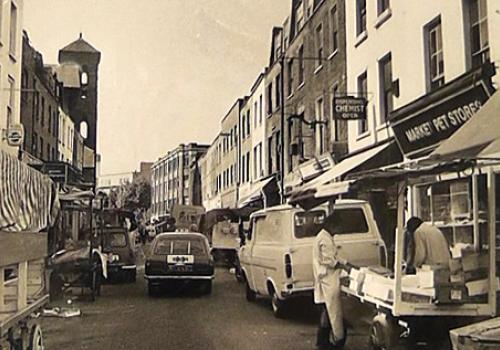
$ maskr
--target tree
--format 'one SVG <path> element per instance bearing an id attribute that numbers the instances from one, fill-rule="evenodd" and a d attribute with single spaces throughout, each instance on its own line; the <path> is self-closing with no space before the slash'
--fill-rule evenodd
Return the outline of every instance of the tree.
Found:
<path id="1" fill-rule="evenodd" d="M 119 208 L 133 210 L 138 209 L 142 209 L 147 210 L 151 205 L 151 188 L 150 184 L 146 181 L 142 179 L 138 179 L 131 182 L 127 182 L 120 187 L 115 192 L 111 197 L 117 200 L 110 200 L 114 205 Z"/>

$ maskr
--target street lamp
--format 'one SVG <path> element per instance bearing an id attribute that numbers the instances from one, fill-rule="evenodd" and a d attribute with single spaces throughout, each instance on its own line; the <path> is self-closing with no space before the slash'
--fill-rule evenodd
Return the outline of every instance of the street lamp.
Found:
<path id="1" fill-rule="evenodd" d="M 281 32 L 281 54 L 279 59 L 281 72 L 280 73 L 281 78 L 280 81 L 281 106 L 280 125 L 281 134 L 280 135 L 280 141 L 281 145 L 280 150 L 280 177 L 281 203 L 284 203 L 284 193 L 285 161 L 284 147 L 285 139 L 285 107 L 284 98 L 285 94 L 284 87 L 285 65 L 285 60 L 292 60 L 297 59 L 319 61 L 323 61 L 325 57 L 305 57 L 287 56 L 285 55 L 284 40 L 284 28 L 280 26 Z M 310 122 L 305 120 L 303 116 L 295 115 L 291 115 L 288 119 L 288 127 L 290 127 L 290 120 L 297 119 L 313 128 L 317 125 L 326 125 L 326 121 L 314 120 Z"/>
<path id="2" fill-rule="evenodd" d="M 316 126 L 319 125 L 326 125 L 328 124 L 326 120 L 318 120 L 314 119 L 310 121 L 306 119 L 304 115 L 303 114 L 297 115 L 299 114 L 292 114 L 288 117 L 287 121 L 289 130 L 291 128 L 291 124 L 293 120 L 297 120 L 306 125 L 315 132 L 316 130 Z M 291 154 L 293 155 L 297 155 L 299 151 L 299 150 L 296 146 L 295 150 L 291 144 Z M 302 134 L 299 139 L 300 145 L 302 148 Z M 301 159 L 302 161 L 302 157 L 301 155 Z"/>

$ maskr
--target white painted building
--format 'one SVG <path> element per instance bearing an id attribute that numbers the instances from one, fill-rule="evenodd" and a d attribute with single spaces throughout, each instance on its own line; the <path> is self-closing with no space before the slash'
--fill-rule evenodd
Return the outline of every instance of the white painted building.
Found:
<path id="1" fill-rule="evenodd" d="M 366 95 L 368 102 L 368 114 L 367 123 L 356 121 L 349 121 L 349 153 L 355 152 L 372 146 L 392 137 L 393 133 L 387 121 L 390 112 L 410 103 L 469 71 L 488 58 L 498 66 L 500 55 L 500 37 L 494 34 L 500 33 L 500 0 L 448 0 L 444 1 L 420 0 L 393 1 L 387 0 L 368 1 L 363 0 L 346 1 L 347 71 L 347 91 L 352 94 Z M 498 74 L 492 79 L 498 86 L 499 78 Z M 399 97 L 396 91 L 399 82 Z"/>
<path id="2" fill-rule="evenodd" d="M 12 154 L 17 155 L 18 147 L 11 147 L 7 145 L 4 135 L 9 127 L 20 124 L 20 100 L 22 45 L 22 24 L 23 0 L 4 0 L 0 2 L 0 85 L 2 92 L 0 95 L 0 129 L 1 133 L 0 142 L 0 148 Z"/>
<path id="3" fill-rule="evenodd" d="M 74 135 L 75 129 L 73 120 L 66 114 L 62 108 L 59 108 L 59 121 L 58 144 L 58 149 L 59 161 L 64 162 L 69 164 L 73 164 L 73 153 L 74 141 L 75 137 Z"/>
<path id="4" fill-rule="evenodd" d="M 97 186 L 98 190 L 108 190 L 118 188 L 123 185 L 133 182 L 134 172 L 122 172 L 124 173 L 119 173 L 105 174 L 99 175 L 97 179 Z"/>
<path id="5" fill-rule="evenodd" d="M 219 188 L 220 184 L 220 175 L 221 169 L 219 165 L 220 149 L 221 139 L 220 135 L 217 135 L 205 154 L 198 160 L 201 177 L 201 195 L 203 207 L 208 211 L 214 209 L 221 208 L 222 204 L 222 195 Z"/>
<path id="6" fill-rule="evenodd" d="M 245 99 L 240 114 L 240 172 L 239 195 L 238 206 L 243 206 L 253 201 L 260 196 L 260 192 L 264 184 L 262 180 L 266 175 L 266 151 L 267 147 L 266 120 L 267 116 L 266 109 L 266 90 L 265 71 L 258 76 L 251 89 L 249 95 Z"/>

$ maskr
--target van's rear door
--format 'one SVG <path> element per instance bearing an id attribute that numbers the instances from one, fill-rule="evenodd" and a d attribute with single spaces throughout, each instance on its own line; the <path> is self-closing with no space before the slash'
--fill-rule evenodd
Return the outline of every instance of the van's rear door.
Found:
<path id="1" fill-rule="evenodd" d="M 326 215 L 326 211 L 322 209 L 316 209 L 308 212 L 296 212 L 293 218 L 293 244 L 291 250 L 292 278 L 293 284 L 295 289 L 312 289 L 314 286 L 314 280 L 312 262 L 312 254 L 314 241 L 316 236 L 322 229 Z"/>
<path id="2" fill-rule="evenodd" d="M 336 206 L 333 213 L 340 223 L 335 228 L 334 241 L 337 247 L 340 256 L 355 266 L 370 266 L 381 265 L 381 250 L 384 249 L 382 240 L 379 236 L 376 224 L 370 210 L 363 204 L 360 205 Z"/>

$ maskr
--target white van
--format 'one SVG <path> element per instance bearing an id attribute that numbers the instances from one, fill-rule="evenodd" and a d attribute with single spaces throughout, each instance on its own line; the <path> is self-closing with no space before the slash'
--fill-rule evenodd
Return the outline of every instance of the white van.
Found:
<path id="1" fill-rule="evenodd" d="M 246 284 L 246 300 L 253 301 L 258 295 L 271 297 L 274 315 L 281 318 L 284 314 L 285 302 L 288 298 L 300 295 L 312 295 L 314 284 L 312 261 L 312 245 L 315 237 L 321 230 L 328 211 L 326 206 L 318 207 L 307 212 L 299 208 L 288 205 L 282 205 L 258 211 L 251 215 L 251 226 L 245 245 L 241 247 L 238 253 L 242 271 Z M 339 200 L 335 203 L 332 215 L 338 215 L 342 217 L 343 226 L 336 236 L 335 241 L 343 256 L 354 265 L 363 266 L 386 265 L 386 249 L 377 227 L 370 205 L 366 201 L 352 200 Z"/>

